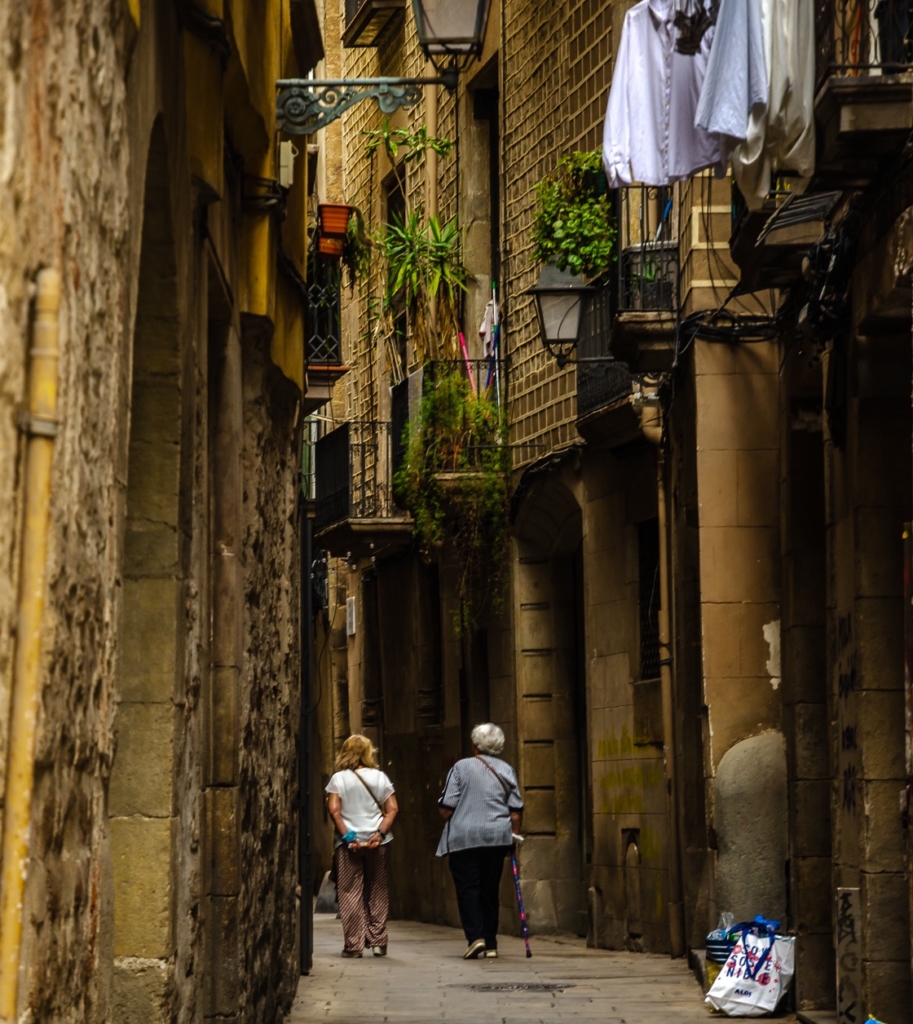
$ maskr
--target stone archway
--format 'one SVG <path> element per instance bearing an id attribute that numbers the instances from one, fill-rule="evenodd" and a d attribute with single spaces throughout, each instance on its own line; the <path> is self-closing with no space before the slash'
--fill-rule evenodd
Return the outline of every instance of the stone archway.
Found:
<path id="1" fill-rule="evenodd" d="M 133 347 L 123 567 L 123 607 L 119 629 L 117 748 L 111 776 L 109 804 L 114 883 L 115 1004 L 123 1022 L 165 1020 L 174 951 L 172 872 L 174 817 L 174 754 L 178 712 L 175 699 L 183 657 L 181 646 L 182 537 L 181 472 L 181 354 L 177 275 L 165 135 L 160 119 L 153 128 L 147 164 L 139 277 Z"/>

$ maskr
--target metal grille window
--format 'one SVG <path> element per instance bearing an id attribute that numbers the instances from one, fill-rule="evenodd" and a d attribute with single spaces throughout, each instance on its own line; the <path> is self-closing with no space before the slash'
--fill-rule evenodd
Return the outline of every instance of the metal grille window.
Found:
<path id="1" fill-rule="evenodd" d="M 310 256 L 307 289 L 308 298 L 306 328 L 308 365 L 341 365 L 341 317 L 340 308 L 341 270 L 339 262 L 321 258 L 313 250 Z"/>
<path id="2" fill-rule="evenodd" d="M 913 4 L 908 0 L 816 0 L 816 27 L 817 75 L 819 81 L 828 75 L 895 74 L 909 69 L 913 64 Z"/>
<path id="3" fill-rule="evenodd" d="M 621 311 L 672 311 L 678 308 L 679 256 L 677 234 L 674 229 L 675 213 L 672 188 L 639 186 L 619 189 L 619 231 L 621 247 L 619 259 L 619 307 Z"/>
<path id="4" fill-rule="evenodd" d="M 658 519 L 650 519 L 638 524 L 640 656 L 640 678 L 644 681 L 660 677 L 660 652 L 658 616 L 660 601 Z"/>

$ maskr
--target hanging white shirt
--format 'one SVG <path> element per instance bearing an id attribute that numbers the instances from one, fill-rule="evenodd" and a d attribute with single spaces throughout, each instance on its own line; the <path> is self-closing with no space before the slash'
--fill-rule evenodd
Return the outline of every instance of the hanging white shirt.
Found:
<path id="1" fill-rule="evenodd" d="M 694 120 L 714 33 L 712 28 L 704 35 L 699 51 L 693 55 L 680 54 L 674 50 L 676 35 L 673 0 L 640 0 L 626 15 L 612 78 L 604 129 L 603 160 L 611 189 L 636 182 L 658 186 L 685 179 L 711 166 L 721 175 L 726 171 L 720 136 L 694 127 Z"/>
<path id="2" fill-rule="evenodd" d="M 716 23 L 709 60 L 695 117 L 695 126 L 728 137 L 733 145 L 747 137 L 751 111 L 766 108 L 768 101 L 768 79 L 759 0 L 722 0 Z"/>
<path id="3" fill-rule="evenodd" d="M 815 13 L 813 0 L 761 0 L 761 16 L 768 75 L 768 104 L 754 110 L 750 119 L 746 140 L 732 152 L 733 174 L 750 208 L 759 209 L 770 190 L 772 173 L 788 171 L 807 179 L 813 175 L 815 164 L 814 85 L 816 63 L 815 50 Z M 793 184 L 794 191 L 802 191 L 806 183 L 799 180 Z"/>

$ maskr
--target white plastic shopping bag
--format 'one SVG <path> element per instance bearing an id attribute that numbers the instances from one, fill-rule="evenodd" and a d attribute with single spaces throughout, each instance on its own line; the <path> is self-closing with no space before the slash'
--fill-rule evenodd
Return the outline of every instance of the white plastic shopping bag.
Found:
<path id="1" fill-rule="evenodd" d="M 777 935 L 772 930 L 758 929 L 762 934 L 756 935 L 746 925 L 738 935 L 730 956 L 705 998 L 706 1004 L 731 1016 L 747 1017 L 762 1016 L 775 1010 L 782 996 L 787 989 L 794 973 L 794 937 Z"/>

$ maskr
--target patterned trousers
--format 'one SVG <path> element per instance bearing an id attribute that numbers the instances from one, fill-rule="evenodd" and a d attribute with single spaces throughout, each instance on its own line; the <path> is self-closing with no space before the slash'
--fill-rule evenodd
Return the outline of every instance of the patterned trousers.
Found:
<path id="1" fill-rule="evenodd" d="M 387 920 L 389 909 L 389 895 L 386 868 L 386 847 L 352 853 L 344 846 L 336 850 L 337 866 L 337 897 L 343 928 L 345 950 L 352 952 L 360 952 L 367 947 L 387 946 Z"/>

